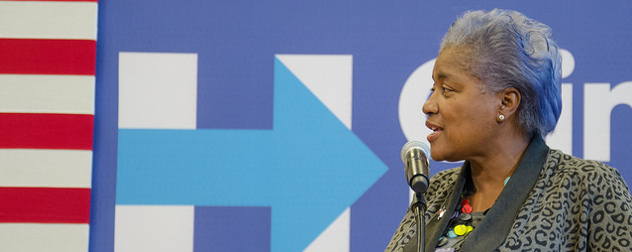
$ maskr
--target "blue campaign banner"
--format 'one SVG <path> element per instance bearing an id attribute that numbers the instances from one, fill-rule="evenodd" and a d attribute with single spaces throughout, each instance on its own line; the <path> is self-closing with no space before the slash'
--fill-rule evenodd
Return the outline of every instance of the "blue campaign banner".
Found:
<path id="1" fill-rule="evenodd" d="M 632 86 L 632 3 L 623 0 L 602 2 L 555 1 L 551 2 L 463 1 L 233 1 L 116 0 L 100 2 L 97 53 L 95 133 L 92 211 L 90 224 L 90 251 L 307 251 L 383 251 L 408 207 L 409 195 L 399 151 L 408 140 L 424 140 L 427 133 L 421 108 L 432 84 L 430 73 L 442 37 L 456 17 L 468 9 L 515 9 L 552 27 L 556 41 L 563 50 L 563 113 L 554 135 L 546 140 L 553 147 L 582 158 L 599 160 L 618 169 L 628 184 L 632 184 Z M 460 164 L 431 161 L 431 174 Z"/>

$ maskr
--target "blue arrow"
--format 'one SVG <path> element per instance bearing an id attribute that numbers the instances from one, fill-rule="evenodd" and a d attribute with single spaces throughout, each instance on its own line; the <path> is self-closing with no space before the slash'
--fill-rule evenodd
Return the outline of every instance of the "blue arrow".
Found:
<path id="1" fill-rule="evenodd" d="M 275 59 L 274 82 L 274 124 L 272 130 L 224 130 L 214 129 L 180 130 L 119 129 L 116 204 L 181 205 L 214 206 L 270 206 L 272 210 L 271 251 L 301 251 L 340 214 L 357 200 L 388 168 L 354 133 L 350 131 L 277 59 Z"/>

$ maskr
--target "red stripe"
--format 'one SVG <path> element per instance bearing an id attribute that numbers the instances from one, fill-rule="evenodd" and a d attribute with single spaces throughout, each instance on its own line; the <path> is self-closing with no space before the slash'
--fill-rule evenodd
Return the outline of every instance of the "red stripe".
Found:
<path id="1" fill-rule="evenodd" d="M 9 223 L 89 223 L 90 203 L 90 189 L 82 188 L 24 188 L 0 187 L 0 222 Z"/>
<path id="2" fill-rule="evenodd" d="M 52 149 L 67 149 L 88 150 L 92 150 L 94 115 L 70 114 L 46 114 L 24 113 L 0 113 L 0 148 Z"/>
<path id="3" fill-rule="evenodd" d="M 0 74 L 55 74 L 78 75 L 95 75 L 96 57 L 96 41 L 92 40 L 69 40 L 35 39 L 0 39 L 0 55 L 2 55 L 2 60 L 0 60 Z"/>

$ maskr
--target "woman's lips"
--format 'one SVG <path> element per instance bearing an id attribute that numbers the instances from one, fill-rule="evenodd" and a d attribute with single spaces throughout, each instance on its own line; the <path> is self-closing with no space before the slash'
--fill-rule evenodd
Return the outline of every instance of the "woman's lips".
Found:
<path id="1" fill-rule="evenodd" d="M 443 129 L 440 127 L 439 127 L 432 123 L 426 122 L 426 126 L 434 132 L 432 133 L 427 136 L 427 140 L 430 142 L 431 142 L 437 139 L 441 133 Z"/>
<path id="2" fill-rule="evenodd" d="M 442 131 L 440 128 L 438 129 L 432 129 L 433 131 L 433 133 L 432 133 L 427 136 L 427 140 L 430 142 L 431 142 L 438 138 Z"/>

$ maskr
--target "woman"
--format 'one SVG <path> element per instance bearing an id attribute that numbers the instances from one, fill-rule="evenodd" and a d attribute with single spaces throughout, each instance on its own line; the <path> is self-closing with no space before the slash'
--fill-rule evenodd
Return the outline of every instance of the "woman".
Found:
<path id="1" fill-rule="evenodd" d="M 629 188 L 616 170 L 599 162 L 583 160 L 549 148 L 542 139 L 553 130 L 561 112 L 561 62 L 556 43 L 552 40 L 550 28 L 517 12 L 497 9 L 489 12 L 481 11 L 467 12 L 452 25 L 444 38 L 433 71 L 433 92 L 423 107 L 423 112 L 429 116 L 425 125 L 433 131 L 427 138 L 431 145 L 431 155 L 434 160 L 465 161 L 462 167 L 446 170 L 433 176 L 425 196 L 427 203 L 424 251 L 632 251 L 632 199 Z M 385 251 L 416 251 L 416 224 L 410 208 Z"/>

